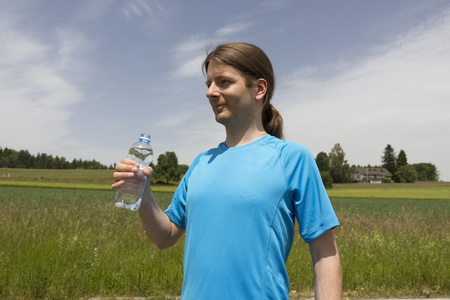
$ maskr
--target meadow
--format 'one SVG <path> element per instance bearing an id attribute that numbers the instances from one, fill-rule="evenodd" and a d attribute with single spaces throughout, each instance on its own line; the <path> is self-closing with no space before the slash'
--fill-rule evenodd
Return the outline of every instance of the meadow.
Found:
<path id="1" fill-rule="evenodd" d="M 0 299 L 76 299 L 102 296 L 112 298 L 126 296 L 135 296 L 162 299 L 169 295 L 180 295 L 182 282 L 183 237 L 174 247 L 164 250 L 157 249 L 145 233 L 137 213 L 115 208 L 113 203 L 114 192 L 108 190 L 111 179 L 96 179 L 89 183 L 78 182 L 86 179 L 72 179 L 65 188 L 26 186 L 27 182 L 56 183 L 45 179 L 49 176 L 36 175 L 25 180 L 0 180 Z M 417 195 L 417 189 L 439 189 L 431 193 L 437 198 L 426 199 L 428 193 L 422 193 L 421 199 L 408 198 L 403 187 L 391 188 L 391 198 L 375 198 L 367 196 L 364 190 L 377 190 L 385 187 L 344 188 L 340 187 L 329 191 L 347 190 L 351 192 L 330 198 L 342 225 L 335 230 L 344 272 L 344 291 L 347 298 L 399 297 L 408 296 L 425 297 L 450 296 L 450 271 L 448 259 L 450 255 L 450 226 L 449 221 L 450 203 L 449 186 L 419 186 L 410 189 L 409 195 Z M 292 289 L 299 298 L 314 291 L 314 281 L 308 247 L 297 234 L 287 264 Z M 168 207 L 172 192 L 154 192 L 162 208 Z M 104 185 L 104 189 L 71 188 L 70 184 Z M 66 178 L 76 178 L 74 173 Z M 31 180 L 42 176 L 44 179 Z"/>

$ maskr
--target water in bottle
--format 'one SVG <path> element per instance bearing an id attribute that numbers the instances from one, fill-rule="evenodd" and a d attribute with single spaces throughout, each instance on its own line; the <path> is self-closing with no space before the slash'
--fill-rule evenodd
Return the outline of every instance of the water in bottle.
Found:
<path id="1" fill-rule="evenodd" d="M 134 143 L 129 150 L 127 158 L 139 163 L 140 167 L 138 171 L 133 178 L 125 179 L 125 183 L 117 192 L 115 200 L 115 206 L 134 211 L 138 210 L 141 204 L 143 194 L 147 181 L 147 177 L 143 175 L 142 171 L 145 167 L 149 166 L 153 158 L 153 150 L 150 144 L 150 135 L 143 133 L 140 137 L 138 142 Z"/>

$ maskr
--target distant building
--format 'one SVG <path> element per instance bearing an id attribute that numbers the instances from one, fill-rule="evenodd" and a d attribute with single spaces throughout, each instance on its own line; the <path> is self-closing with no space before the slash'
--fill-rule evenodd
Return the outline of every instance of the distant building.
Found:
<path id="1" fill-rule="evenodd" d="M 355 168 L 354 172 L 353 170 L 352 176 L 353 180 L 359 183 L 381 183 L 385 179 L 391 179 L 392 181 L 392 174 L 385 168 Z"/>

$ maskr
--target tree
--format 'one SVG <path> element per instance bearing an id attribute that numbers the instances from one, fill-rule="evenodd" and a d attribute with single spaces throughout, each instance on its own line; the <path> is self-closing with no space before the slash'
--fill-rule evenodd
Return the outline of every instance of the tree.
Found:
<path id="1" fill-rule="evenodd" d="M 438 181 L 439 179 L 439 173 L 435 165 L 434 165 L 430 163 L 420 163 L 416 164 L 411 165 L 414 167 L 417 172 L 419 181 Z"/>
<path id="2" fill-rule="evenodd" d="M 19 168 L 30 168 L 32 165 L 32 157 L 28 150 L 20 150 L 18 153 L 18 159 L 17 157 L 16 167 Z"/>
<path id="3" fill-rule="evenodd" d="M 400 151 L 397 158 L 396 167 L 397 168 L 408 165 L 407 158 L 406 154 L 404 150 L 400 150 Z"/>
<path id="4" fill-rule="evenodd" d="M 324 152 L 320 152 L 316 157 L 316 163 L 320 172 L 324 172 L 329 171 L 330 167 L 330 164 L 328 155 Z"/>
<path id="5" fill-rule="evenodd" d="M 12 150 L 11 150 L 6 147 L 6 148 L 2 150 L 2 156 L 0 158 L 0 167 L 11 167 L 11 161 L 10 157 L 12 154 Z"/>
<path id="6" fill-rule="evenodd" d="M 382 157 L 382 167 L 387 169 L 393 176 L 395 176 L 396 166 L 396 154 L 394 151 L 394 150 L 390 144 L 389 144 L 385 147 L 384 154 Z"/>
<path id="7" fill-rule="evenodd" d="M 333 179 L 328 171 L 321 171 L 320 174 L 322 179 L 323 185 L 324 183 L 325 188 L 330 189 L 332 188 L 333 180 Z"/>
<path id="8" fill-rule="evenodd" d="M 8 149 L 7 151 L 8 155 L 8 161 L 7 167 L 12 168 L 16 168 L 18 157 L 18 153 L 17 151 L 12 149 Z"/>
<path id="9" fill-rule="evenodd" d="M 178 164 L 178 160 L 176 156 L 175 152 L 169 152 L 169 151 L 164 154 L 160 154 L 157 160 L 157 164 L 155 172 L 159 178 L 164 178 L 167 184 L 171 181 L 178 181 L 180 177 L 180 172 Z"/>
<path id="10" fill-rule="evenodd" d="M 342 148 L 339 143 L 336 143 L 329 154 L 330 168 L 329 172 L 332 178 L 334 183 L 347 183 L 351 175 L 351 170 L 349 165 L 345 159 L 345 154 Z"/>
<path id="11" fill-rule="evenodd" d="M 411 165 L 407 165 L 405 166 L 401 166 L 397 169 L 396 174 L 396 181 L 402 183 L 414 183 L 417 179 L 418 178 L 416 169 L 412 166 Z"/>
<path id="12" fill-rule="evenodd" d="M 404 175 L 405 177 L 405 169 L 400 175 L 398 172 L 399 169 L 408 165 L 406 154 L 404 151 L 405 150 L 400 150 L 396 160 L 395 171 L 395 175 L 393 172 L 393 177 L 392 179 L 396 182 L 405 182 Z M 416 179 L 414 181 L 418 179 L 416 177 Z M 398 176 L 402 175 L 401 176 L 401 177 Z"/>
<path id="13" fill-rule="evenodd" d="M 188 165 L 184 164 L 180 164 L 179 167 L 180 177 L 183 176 L 184 176 L 184 174 L 188 171 L 189 167 Z"/>

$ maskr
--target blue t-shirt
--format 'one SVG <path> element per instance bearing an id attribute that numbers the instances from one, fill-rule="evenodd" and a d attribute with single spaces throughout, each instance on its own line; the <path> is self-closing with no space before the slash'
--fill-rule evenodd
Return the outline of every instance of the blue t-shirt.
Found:
<path id="1" fill-rule="evenodd" d="M 201 153 L 194 161 L 182 180 L 166 212 L 172 222 L 186 230 L 184 257 L 184 279 L 182 291 L 182 299 L 227 299 L 288 299 L 290 286 L 285 266 L 293 241 L 295 217 L 299 223 L 300 235 L 308 244 L 326 231 L 339 225 L 323 184 L 314 159 L 307 148 L 297 143 L 284 141 L 269 135 L 265 136 L 253 142 L 242 146 L 227 148 L 223 142 L 218 147 Z"/>

